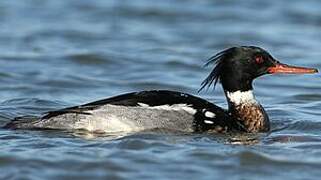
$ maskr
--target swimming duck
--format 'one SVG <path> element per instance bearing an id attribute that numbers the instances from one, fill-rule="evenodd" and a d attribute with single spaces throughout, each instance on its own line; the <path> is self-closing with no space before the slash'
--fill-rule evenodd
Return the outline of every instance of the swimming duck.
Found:
<path id="1" fill-rule="evenodd" d="M 212 132 L 221 133 L 234 131 L 251 133 L 266 132 L 270 130 L 270 123 L 268 115 L 262 106 L 256 99 L 253 93 L 253 80 L 266 74 L 294 74 L 317 73 L 318 69 L 292 66 L 280 63 L 262 48 L 253 46 L 240 46 L 226 49 L 211 57 L 206 64 L 208 66 L 214 64 L 214 68 L 202 83 L 200 90 L 213 86 L 220 82 L 223 88 L 228 104 L 228 110 L 224 109 L 204 99 L 186 93 L 166 90 L 154 90 L 128 93 L 93 102 L 86 104 L 48 112 L 40 117 L 32 119 L 21 117 L 15 119 L 4 126 L 5 128 L 16 129 L 50 129 L 73 130 L 85 130 L 93 132 L 104 132 L 108 133 L 119 132 L 132 132 L 157 129 L 164 129 L 188 132 L 204 132 L 208 131 Z"/>

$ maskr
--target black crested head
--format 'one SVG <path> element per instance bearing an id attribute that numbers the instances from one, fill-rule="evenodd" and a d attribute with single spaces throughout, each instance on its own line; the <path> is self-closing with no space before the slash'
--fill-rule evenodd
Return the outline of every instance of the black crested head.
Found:
<path id="1" fill-rule="evenodd" d="M 233 47 L 222 51 L 215 55 L 211 57 L 205 65 L 206 66 L 213 64 L 215 64 L 215 67 L 205 80 L 202 82 L 201 86 L 200 91 L 206 87 L 209 88 L 213 84 L 215 89 L 217 82 L 221 82 L 224 90 L 232 92 L 239 91 L 237 90 L 244 91 L 251 90 L 253 80 L 258 77 L 269 73 L 268 69 L 278 63 L 268 52 L 261 48 L 253 46 L 241 46 L 237 47 Z"/>

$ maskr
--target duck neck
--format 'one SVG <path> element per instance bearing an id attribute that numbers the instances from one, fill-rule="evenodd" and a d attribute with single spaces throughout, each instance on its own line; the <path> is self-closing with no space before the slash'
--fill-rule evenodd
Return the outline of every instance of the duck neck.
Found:
<path id="1" fill-rule="evenodd" d="M 258 101 L 256 100 L 252 89 L 251 89 L 243 91 L 241 90 L 231 92 L 229 91 L 225 91 L 225 94 L 228 102 L 229 112 L 232 117 L 236 122 L 240 129 L 241 129 L 247 132 L 261 132 L 268 131 L 269 129 L 269 119 L 265 111 Z"/>

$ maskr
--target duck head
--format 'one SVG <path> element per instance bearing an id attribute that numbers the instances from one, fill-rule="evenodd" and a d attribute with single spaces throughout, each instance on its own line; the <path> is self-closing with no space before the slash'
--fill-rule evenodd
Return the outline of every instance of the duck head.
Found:
<path id="1" fill-rule="evenodd" d="M 271 56 L 268 52 L 261 48 L 252 46 L 242 46 L 238 47 L 232 47 L 221 52 L 210 58 L 207 65 L 214 63 L 216 64 L 214 68 L 207 78 L 203 81 L 201 90 L 214 84 L 214 88 L 217 82 L 221 82 L 228 102 L 229 107 L 228 111 L 231 118 L 237 128 L 246 132 L 265 132 L 270 129 L 270 125 L 268 116 L 264 109 L 254 97 L 252 84 L 253 80 L 261 76 L 268 74 L 298 74 L 315 73 L 319 70 L 312 68 L 300 67 L 287 65 L 281 63 Z"/>
<path id="2" fill-rule="evenodd" d="M 239 47 L 233 47 L 225 50 L 217 54 L 210 58 L 206 65 L 211 65 L 209 64 L 215 63 L 216 65 L 213 70 L 209 75 L 203 82 L 200 90 L 213 84 L 215 86 L 218 81 L 220 81 L 225 91 L 233 92 L 236 91 L 245 91 L 253 89 L 252 84 L 253 80 L 263 75 L 270 74 L 303 74 L 316 73 L 319 71 L 316 69 L 303 67 L 293 66 L 281 63 L 273 57 L 268 52 L 263 49 L 259 47 L 251 46 L 241 46 Z"/>

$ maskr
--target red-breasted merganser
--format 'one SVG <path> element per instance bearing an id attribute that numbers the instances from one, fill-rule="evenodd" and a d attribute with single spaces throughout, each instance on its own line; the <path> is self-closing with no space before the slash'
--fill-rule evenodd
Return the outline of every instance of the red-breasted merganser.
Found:
<path id="1" fill-rule="evenodd" d="M 285 73 L 290 74 L 318 73 L 318 69 L 291 66 L 283 64 L 276 60 L 266 51 L 261 48 L 252 46 L 241 46 L 227 49 L 215 55 L 209 59 L 207 65 L 215 64 L 214 68 L 207 78 L 203 81 L 201 89 L 217 84 L 217 82 L 221 82 L 228 102 L 228 110 L 225 110 L 205 100 L 186 93 L 163 90 L 158 90 L 135 92 L 121 95 L 98 101 L 78 106 L 48 112 L 41 117 L 31 120 L 27 118 L 17 118 L 5 126 L 5 128 L 18 129 L 51 129 L 74 130 L 86 130 L 94 132 L 130 132 L 157 129 L 165 129 L 189 132 L 203 132 L 207 131 L 216 132 L 225 132 L 236 131 L 256 133 L 257 132 L 265 132 L 270 130 L 270 125 L 268 116 L 264 109 L 254 97 L 252 83 L 255 78 L 267 74 Z"/>

